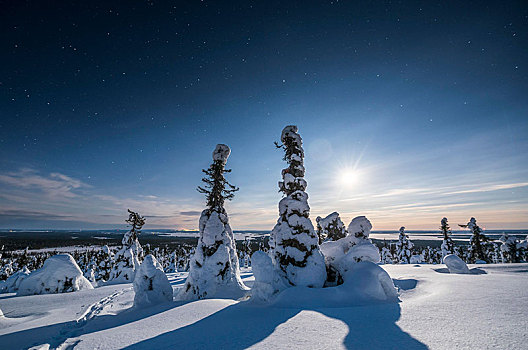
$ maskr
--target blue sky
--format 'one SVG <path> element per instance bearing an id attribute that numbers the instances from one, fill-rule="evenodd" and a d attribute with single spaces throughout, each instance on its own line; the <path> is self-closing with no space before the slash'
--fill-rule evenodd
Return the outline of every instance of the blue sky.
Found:
<path id="1" fill-rule="evenodd" d="M 7 53 L 0 58 L 0 228 L 123 228 L 127 207 L 147 216 L 147 228 L 195 228 L 205 200 L 196 190 L 216 143 L 227 143 L 231 148 L 229 181 L 241 189 L 227 207 L 234 229 L 271 229 L 276 220 L 282 154 L 273 145 L 285 125 L 297 124 L 304 141 L 311 218 L 338 210 L 347 223 L 356 215 L 368 215 L 376 229 L 396 229 L 403 225 L 412 229 L 436 228 L 444 215 L 453 223 L 466 223 L 472 215 L 486 228 L 528 228 L 528 77 L 527 6 L 513 2 L 491 2 L 480 5 L 406 2 L 402 4 L 360 4 L 325 2 L 258 3 L 245 2 L 222 4 L 207 1 L 182 4 L 155 3 L 71 4 L 59 2 L 51 7 L 38 2 L 7 5 L 1 19 L 1 43 Z"/>

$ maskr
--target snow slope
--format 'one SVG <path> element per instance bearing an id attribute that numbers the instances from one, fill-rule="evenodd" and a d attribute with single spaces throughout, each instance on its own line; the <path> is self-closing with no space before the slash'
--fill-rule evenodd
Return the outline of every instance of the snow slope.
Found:
<path id="1" fill-rule="evenodd" d="M 342 307 L 326 307 L 320 300 L 306 299 L 302 307 L 285 304 L 283 300 L 272 305 L 265 305 L 244 301 L 213 299 L 185 303 L 171 302 L 147 308 L 133 308 L 133 291 L 130 284 L 108 286 L 73 293 L 17 297 L 12 294 L 0 295 L 0 307 L 6 317 L 0 319 L 0 342 L 2 349 L 17 349 L 42 344 L 50 344 L 52 348 L 99 349 L 227 348 L 232 349 L 252 348 L 257 349 L 289 348 L 328 349 L 348 348 L 353 349 L 528 349 L 526 339 L 528 300 L 528 264 L 502 264 L 493 265 L 469 265 L 471 274 L 450 274 L 444 265 L 383 265 L 400 291 L 400 303 L 379 303 Z M 184 281 L 185 273 L 168 274 L 175 294 Z M 242 276 L 245 284 L 251 287 L 253 280 L 251 271 L 242 268 Z"/>

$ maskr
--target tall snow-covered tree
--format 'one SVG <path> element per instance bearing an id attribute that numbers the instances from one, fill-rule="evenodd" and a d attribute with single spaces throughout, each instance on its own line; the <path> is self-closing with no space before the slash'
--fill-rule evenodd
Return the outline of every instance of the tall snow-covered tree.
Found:
<path id="1" fill-rule="evenodd" d="M 339 216 L 339 213 L 334 212 L 322 219 L 319 215 L 316 219 L 317 225 L 317 234 L 319 238 L 319 244 L 327 240 L 332 241 L 336 241 L 342 238 L 346 237 L 347 233 L 345 226 Z"/>
<path id="2" fill-rule="evenodd" d="M 442 254 L 442 258 L 450 254 L 454 254 L 455 252 L 454 248 L 454 244 L 450 236 L 451 236 L 451 230 L 449 226 L 447 218 L 444 217 L 441 221 L 441 223 L 440 230 L 443 237 L 443 241 L 441 245 Z"/>
<path id="3" fill-rule="evenodd" d="M 414 246 L 412 242 L 410 241 L 408 236 L 405 232 L 405 227 L 402 226 L 399 231 L 399 236 L 398 241 L 396 244 L 396 249 L 397 259 L 400 264 L 406 264 L 410 263 L 410 261 L 412 254 L 412 249 Z"/>
<path id="4" fill-rule="evenodd" d="M 282 179 L 279 183 L 279 191 L 285 195 L 279 203 L 279 218 L 270 235 L 270 256 L 274 267 L 283 285 L 318 287 L 322 287 L 326 279 L 326 268 L 323 256 L 319 248 L 319 241 L 309 217 L 310 208 L 308 204 L 308 196 L 306 192 L 307 183 L 304 178 L 305 173 L 304 162 L 304 153 L 301 136 L 299 135 L 297 126 L 290 125 L 284 128 L 281 135 L 281 143 L 276 143 L 277 148 L 281 148 L 285 153 L 283 160 L 287 162 L 288 167 L 282 170 Z"/>
<path id="5" fill-rule="evenodd" d="M 489 241 L 487 237 L 482 233 L 484 231 L 477 225 L 476 218 L 472 217 L 466 226 L 470 230 L 472 234 L 470 239 L 469 256 L 469 261 L 474 264 L 477 260 L 481 260 L 489 263 L 490 260 L 486 253 L 485 243 Z"/>
<path id="6" fill-rule="evenodd" d="M 213 153 L 213 162 L 209 168 L 202 171 L 207 175 L 202 179 L 205 187 L 198 187 L 198 191 L 206 195 L 207 207 L 202 213 L 199 222 L 200 236 L 197 247 L 191 261 L 189 275 L 180 294 L 180 298 L 188 300 L 210 297 L 221 296 L 236 298 L 243 296 L 248 289 L 241 281 L 239 265 L 234 236 L 228 221 L 228 216 L 224 206 L 225 199 L 231 200 L 238 188 L 228 183 L 224 175 L 232 170 L 224 169 L 231 150 L 227 145 L 218 144 Z"/>
<path id="7" fill-rule="evenodd" d="M 139 266 L 143 254 L 143 250 L 138 240 L 138 236 L 140 233 L 142 228 L 145 223 L 145 219 L 137 213 L 132 211 L 129 208 L 129 218 L 125 221 L 130 225 L 131 229 L 124 234 L 122 241 L 122 247 L 115 255 L 114 263 L 110 279 L 113 280 L 123 282 L 129 282 L 134 281 L 135 271 Z"/>

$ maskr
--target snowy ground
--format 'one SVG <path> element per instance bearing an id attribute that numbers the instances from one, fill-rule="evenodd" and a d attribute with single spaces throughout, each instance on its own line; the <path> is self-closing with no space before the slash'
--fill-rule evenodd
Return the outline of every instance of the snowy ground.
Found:
<path id="1" fill-rule="evenodd" d="M 32 346 L 49 344 L 50 348 L 101 349 L 128 348 L 132 349 L 199 348 L 311 349 L 377 349 L 528 349 L 526 334 L 528 327 L 528 264 L 502 264 L 498 265 L 470 265 L 472 275 L 455 275 L 447 273 L 446 265 L 383 265 L 400 289 L 400 302 L 396 304 L 383 304 L 341 307 L 322 307 L 324 300 L 303 300 L 303 307 L 255 305 L 245 301 L 211 299 L 187 303 L 175 302 L 144 309 L 131 308 L 134 294 L 130 283 L 65 294 L 17 297 L 13 294 L 0 294 L 0 308 L 7 317 L 0 319 L 0 349 L 24 349 Z M 168 274 L 175 292 L 184 281 L 185 274 Z M 244 271 L 243 276 L 248 285 L 252 284 L 251 271 Z"/>

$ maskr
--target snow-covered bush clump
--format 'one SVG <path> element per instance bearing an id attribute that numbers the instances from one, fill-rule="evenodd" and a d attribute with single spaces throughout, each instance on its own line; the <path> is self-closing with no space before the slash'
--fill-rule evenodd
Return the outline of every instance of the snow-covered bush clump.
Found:
<path id="1" fill-rule="evenodd" d="M 205 194 L 207 199 L 207 208 L 202 212 L 199 222 L 200 237 L 194 254 L 191 260 L 189 274 L 185 283 L 179 295 L 181 299 L 187 300 L 216 297 L 240 298 L 249 290 L 241 280 L 240 271 L 234 236 L 228 221 L 227 213 L 224 207 L 225 199 L 231 200 L 238 188 L 228 183 L 223 174 L 229 171 L 225 167 L 230 151 L 228 146 L 219 143 L 213 153 L 213 163 L 207 170 L 203 170 L 207 176 L 202 180 L 205 184 L 205 188 L 199 187 L 198 191 Z"/>
<path id="2" fill-rule="evenodd" d="M 441 221 L 441 225 L 440 227 L 441 233 L 443 236 L 443 241 L 441 245 L 442 255 L 442 257 L 455 253 L 454 246 L 454 244 L 450 236 L 451 236 L 451 230 L 449 226 L 447 218 L 444 217 Z"/>
<path id="3" fill-rule="evenodd" d="M 93 289 L 92 285 L 84 276 L 78 265 L 70 254 L 61 254 L 52 256 L 45 261 L 43 267 L 30 273 L 20 284 L 17 295 L 22 295 L 45 294 L 72 292 L 87 289 Z"/>
<path id="4" fill-rule="evenodd" d="M 399 236 L 398 241 L 396 244 L 396 252 L 398 263 L 403 264 L 409 264 L 411 259 L 412 253 L 412 249 L 414 246 L 405 232 L 405 227 L 401 227 L 399 231 Z"/>
<path id="5" fill-rule="evenodd" d="M 141 307 L 172 301 L 173 297 L 173 293 L 172 288 L 165 273 L 164 273 L 163 268 L 154 256 L 149 254 L 144 260 L 136 271 L 133 285 L 135 294 L 134 301 L 134 305 Z"/>
<path id="6" fill-rule="evenodd" d="M 143 250 L 138 240 L 138 236 L 142 227 L 145 223 L 145 219 L 137 213 L 130 210 L 128 210 L 129 214 L 129 219 L 125 221 L 131 226 L 131 230 L 124 234 L 122 241 L 122 246 L 115 256 L 115 261 L 109 279 L 115 282 L 130 282 L 134 280 L 135 270 L 139 267 L 141 258 L 143 254 Z"/>
<path id="7" fill-rule="evenodd" d="M 328 241 L 321 244 L 321 250 L 325 258 L 325 261 L 328 267 L 328 278 L 327 285 L 340 284 L 347 272 L 356 263 L 362 261 L 369 261 L 375 263 L 380 262 L 380 256 L 378 248 L 372 242 L 368 237 L 373 226 L 365 216 L 358 216 L 352 220 L 348 227 L 348 236 L 335 241 Z M 332 275 L 337 272 L 335 277 Z"/>
<path id="8" fill-rule="evenodd" d="M 503 262 L 512 263 L 516 263 L 520 262 L 523 249 L 523 245 L 515 236 L 511 236 L 505 232 L 499 240 L 502 242 L 500 249 Z"/>
<path id="9" fill-rule="evenodd" d="M 465 262 L 456 255 L 455 254 L 451 254 L 444 257 L 443 261 L 446 265 L 450 273 L 463 274 L 469 274 L 470 272 L 469 268 L 468 267 Z"/>
<path id="10" fill-rule="evenodd" d="M 0 282 L 0 293 L 12 293 L 18 291 L 21 282 L 31 273 L 25 265 L 23 268 L 12 275 L 5 281 Z"/>
<path id="11" fill-rule="evenodd" d="M 305 170 L 303 163 L 304 159 L 304 153 L 301 136 L 297 132 L 297 126 L 286 126 L 283 130 L 281 136 L 281 144 L 276 144 L 278 148 L 284 149 L 285 154 L 283 159 L 287 162 L 288 167 L 282 170 L 282 179 L 279 183 L 279 191 L 286 195 L 279 203 L 279 218 L 270 235 L 270 254 L 276 275 L 275 288 L 279 289 L 288 286 L 299 286 L 322 287 L 326 279 L 326 268 L 323 256 L 320 252 L 318 238 L 309 217 L 310 208 L 308 204 L 308 196 L 306 192 L 307 183 L 304 178 Z"/>
<path id="12" fill-rule="evenodd" d="M 322 219 L 319 215 L 316 219 L 317 225 L 317 234 L 319 238 L 319 243 L 329 240 L 330 241 L 336 241 L 340 239 L 346 237 L 347 233 L 345 226 L 339 216 L 339 213 L 334 212 Z"/>

